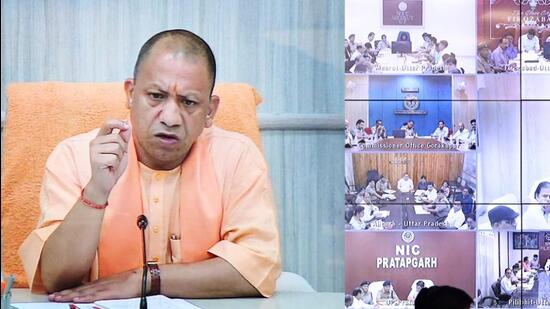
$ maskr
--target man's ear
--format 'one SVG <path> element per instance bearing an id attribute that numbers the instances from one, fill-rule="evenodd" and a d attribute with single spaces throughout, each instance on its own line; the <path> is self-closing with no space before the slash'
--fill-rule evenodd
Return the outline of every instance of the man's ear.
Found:
<path id="1" fill-rule="evenodd" d="M 208 107 L 208 112 L 206 116 L 206 120 L 205 127 L 207 128 L 212 126 L 213 125 L 213 121 L 218 109 L 219 105 L 219 98 L 217 95 L 213 95 L 210 97 L 210 101 Z"/>
<path id="2" fill-rule="evenodd" d="M 131 78 L 129 78 L 125 80 L 124 87 L 126 95 L 126 100 L 127 98 L 126 104 L 128 109 L 130 109 L 132 108 L 132 104 L 134 87 L 134 80 Z"/>

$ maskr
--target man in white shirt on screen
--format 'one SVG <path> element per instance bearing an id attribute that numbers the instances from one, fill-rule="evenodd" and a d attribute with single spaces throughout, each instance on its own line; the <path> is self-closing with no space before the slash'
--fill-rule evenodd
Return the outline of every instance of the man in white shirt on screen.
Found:
<path id="1" fill-rule="evenodd" d="M 505 275 L 501 278 L 500 282 L 501 290 L 501 295 L 507 300 L 511 297 L 512 293 L 517 289 L 517 286 L 513 285 L 511 281 L 512 274 L 512 270 L 510 268 L 506 268 L 505 273 Z"/>
<path id="2" fill-rule="evenodd" d="M 526 210 L 523 216 L 523 229 L 535 229 L 539 230 L 546 229 L 550 229 L 550 181 L 541 181 L 537 186 L 534 193 L 534 199 L 538 205 L 528 205 Z"/>
<path id="3" fill-rule="evenodd" d="M 520 47 L 520 52 L 533 52 L 538 53 L 540 50 L 540 45 L 538 37 L 537 38 L 535 29 L 529 29 L 527 33 L 527 34 L 521 36 L 519 40 L 518 46 Z"/>
<path id="4" fill-rule="evenodd" d="M 438 122 L 438 126 L 432 134 L 432 137 L 436 138 L 437 140 L 442 141 L 444 140 L 444 138 L 448 137 L 449 131 L 448 127 L 446 127 L 445 123 L 442 119 Z"/>
<path id="5" fill-rule="evenodd" d="M 465 128 L 464 123 L 460 122 L 458 125 L 458 130 L 452 135 L 452 139 L 454 142 L 455 143 L 460 145 L 461 144 L 467 143 L 468 139 L 469 133 L 468 129 Z"/>
<path id="6" fill-rule="evenodd" d="M 423 194 L 422 199 L 424 202 L 432 204 L 437 198 L 437 191 L 434 187 L 433 183 L 431 182 L 430 181 L 427 185 L 427 189 L 425 193 Z"/>
<path id="7" fill-rule="evenodd" d="M 397 186 L 399 191 L 404 193 L 408 193 L 413 191 L 414 189 L 414 185 L 413 180 L 409 177 L 408 173 L 405 173 L 403 177 L 398 181 L 398 186 Z"/>
<path id="8" fill-rule="evenodd" d="M 465 217 L 463 212 L 462 211 L 462 205 L 460 200 L 456 200 L 453 202 L 453 206 L 452 208 L 449 212 L 444 222 L 447 229 L 459 229 L 463 224 L 465 220 Z"/>

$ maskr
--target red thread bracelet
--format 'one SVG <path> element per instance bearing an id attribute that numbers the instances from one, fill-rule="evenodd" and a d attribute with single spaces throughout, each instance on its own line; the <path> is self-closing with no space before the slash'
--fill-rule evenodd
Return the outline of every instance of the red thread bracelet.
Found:
<path id="1" fill-rule="evenodd" d="M 86 206 L 97 209 L 104 209 L 108 206 L 108 202 L 107 202 L 104 204 L 98 204 L 84 197 L 84 189 L 82 189 L 80 199 L 81 203 L 85 205 Z"/>

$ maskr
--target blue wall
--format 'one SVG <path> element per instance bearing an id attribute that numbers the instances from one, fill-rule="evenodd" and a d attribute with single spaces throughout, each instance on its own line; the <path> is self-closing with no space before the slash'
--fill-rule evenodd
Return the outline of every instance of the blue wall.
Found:
<path id="1" fill-rule="evenodd" d="M 388 131 L 388 134 L 392 134 L 392 129 L 399 129 L 402 125 L 402 123 L 410 119 L 415 122 L 415 127 L 419 135 L 430 135 L 436 128 L 439 120 L 443 120 L 449 127 L 452 122 L 452 93 L 451 80 L 450 76 L 371 76 L 369 82 L 369 123 L 374 124 L 377 119 L 382 119 Z M 424 115 L 398 115 L 394 114 L 395 110 L 403 110 L 403 100 L 407 93 L 402 93 L 401 88 L 418 88 L 420 92 L 414 93 L 420 101 L 420 105 L 419 110 L 423 110 L 428 113 Z"/>

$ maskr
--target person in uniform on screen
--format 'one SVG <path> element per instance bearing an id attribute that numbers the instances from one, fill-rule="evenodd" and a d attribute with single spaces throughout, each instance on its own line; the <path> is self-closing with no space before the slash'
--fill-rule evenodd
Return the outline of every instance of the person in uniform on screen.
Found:
<path id="1" fill-rule="evenodd" d="M 499 205 L 490 210 L 488 213 L 489 220 L 491 225 L 494 230 L 515 230 L 517 224 L 516 220 L 519 214 L 507 206 Z"/>
<path id="2" fill-rule="evenodd" d="M 62 141 L 47 159 L 41 190 L 40 208 L 42 212 L 38 226 L 26 239 L 19 251 L 32 291 L 49 292 L 49 300 L 59 302 L 93 302 L 97 300 L 140 297 L 143 271 L 149 279 L 146 293 L 175 297 L 204 298 L 258 296 L 272 296 L 281 268 L 276 212 L 267 165 L 258 147 L 247 136 L 217 128 L 213 122 L 221 99 L 212 93 L 215 84 L 216 64 L 213 52 L 203 39 L 188 30 L 174 29 L 155 34 L 141 48 L 135 64 L 133 77 L 125 80 L 126 105 L 129 109 L 129 120 L 109 119 L 100 128 Z M 142 237 L 135 220 L 142 214 L 149 216 L 149 226 L 145 231 L 146 256 L 142 257 Z M 143 266 L 144 259 L 150 262 Z"/>
<path id="3" fill-rule="evenodd" d="M 369 290 L 370 282 L 368 281 L 364 281 L 360 284 L 360 288 L 361 288 L 363 292 L 363 296 L 362 299 L 365 304 L 370 305 L 374 304 L 374 299 L 372 294 Z"/>
<path id="4" fill-rule="evenodd" d="M 403 177 L 398 181 L 397 188 L 400 192 L 406 193 L 413 192 L 414 190 L 414 184 L 412 179 L 410 178 L 408 173 L 405 173 Z"/>
<path id="5" fill-rule="evenodd" d="M 550 229 L 550 182 L 546 181 L 541 181 L 537 186 L 534 193 L 534 199 L 539 205 L 527 205 L 526 207 L 527 209 L 523 215 L 523 229 L 534 229 L 539 230 L 546 229 Z"/>
<path id="6" fill-rule="evenodd" d="M 383 288 L 379 291 L 377 296 L 376 299 L 376 303 L 381 305 L 385 304 L 386 305 L 390 305 L 399 302 L 399 298 L 394 290 L 390 281 L 385 281 L 383 284 Z"/>

